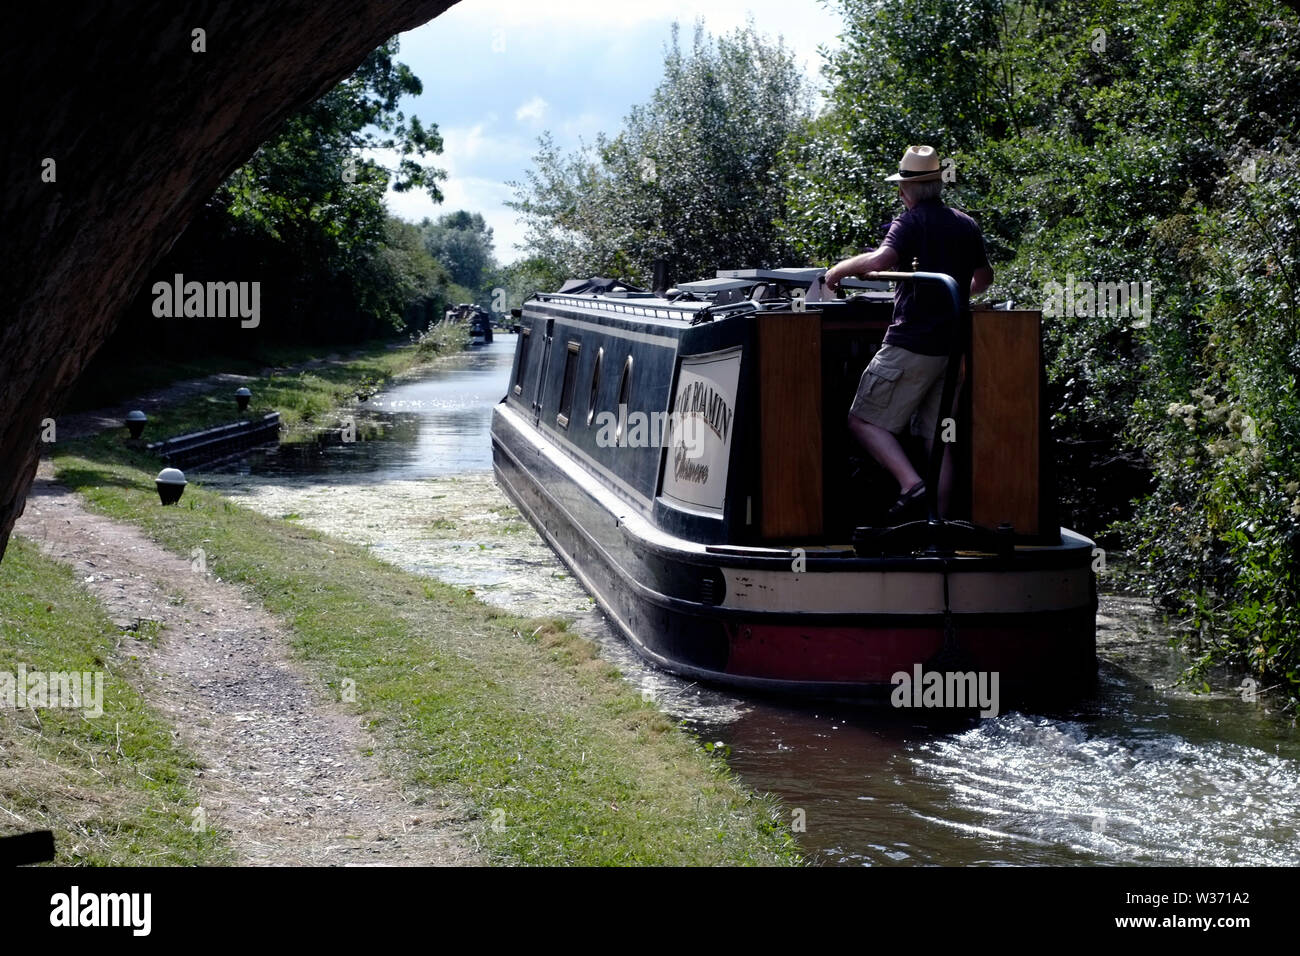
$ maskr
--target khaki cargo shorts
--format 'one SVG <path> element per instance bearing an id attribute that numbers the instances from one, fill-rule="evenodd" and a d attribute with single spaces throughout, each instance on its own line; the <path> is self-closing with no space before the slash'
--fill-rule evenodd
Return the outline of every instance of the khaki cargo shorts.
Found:
<path id="1" fill-rule="evenodd" d="M 897 434 L 910 427 L 913 434 L 929 439 L 933 437 L 939 416 L 947 357 L 922 355 L 892 345 L 883 345 L 863 373 L 850 412 L 856 417 Z"/>

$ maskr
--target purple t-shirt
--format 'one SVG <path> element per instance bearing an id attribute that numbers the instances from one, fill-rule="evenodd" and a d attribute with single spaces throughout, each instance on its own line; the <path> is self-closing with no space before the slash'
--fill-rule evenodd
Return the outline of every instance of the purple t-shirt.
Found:
<path id="1" fill-rule="evenodd" d="M 989 266 L 981 230 L 975 219 L 935 198 L 919 203 L 894 220 L 882 243 L 895 249 L 899 260 L 896 269 L 910 272 L 914 258 L 920 271 L 947 273 L 953 277 L 961 294 L 963 307 L 968 303 L 971 280 L 975 269 Z M 947 291 L 937 283 L 900 282 L 896 286 L 893 320 L 884 338 L 884 343 L 927 355 L 949 355 L 952 347 L 952 306 Z"/>

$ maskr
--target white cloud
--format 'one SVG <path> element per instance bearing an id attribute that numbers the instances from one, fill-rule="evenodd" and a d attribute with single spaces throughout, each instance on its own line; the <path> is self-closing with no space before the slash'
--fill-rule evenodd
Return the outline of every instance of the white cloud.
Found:
<path id="1" fill-rule="evenodd" d="M 553 23 L 572 23 L 575 28 L 589 29 L 613 25 L 626 27 L 647 22 L 676 19 L 686 24 L 702 18 L 712 30 L 726 30 L 742 25 L 751 15 L 760 28 L 773 32 L 783 31 L 791 26 L 791 10 L 789 0 L 708 0 L 658 0 L 654 3 L 611 2 L 607 0 L 549 0 L 545 4 L 532 0 L 474 0 L 452 7 L 443 17 L 457 16 L 468 18 L 508 33 L 510 27 L 522 24 Z"/>
<path id="2" fill-rule="evenodd" d="M 464 170 L 489 151 L 500 146 L 493 137 L 487 134 L 487 129 L 492 118 L 469 127 L 448 127 L 440 130 L 443 140 L 443 153 L 431 159 L 435 164 L 447 169 L 450 174 Z"/>
<path id="3" fill-rule="evenodd" d="M 435 203 L 422 189 L 399 193 L 390 188 L 384 197 L 387 208 L 394 216 L 417 223 L 426 217 L 432 219 L 462 209 L 481 213 L 493 232 L 495 254 L 499 263 L 508 264 L 523 254 L 514 247 L 524 239 L 524 226 L 504 204 L 514 197 L 514 191 L 506 182 L 473 174 L 476 158 L 505 150 L 517 152 L 522 148 L 520 142 L 512 138 L 489 135 L 483 123 L 469 127 L 443 129 L 444 153 L 428 159 L 435 165 L 446 170 L 449 176 L 438 184 L 444 198 L 441 204 Z M 366 156 L 395 169 L 397 159 L 395 151 L 374 150 L 366 152 Z"/>
<path id="4" fill-rule="evenodd" d="M 781 35 L 809 74 L 817 74 L 820 64 L 817 45 L 839 46 L 838 34 L 844 22 L 831 0 L 725 0 L 658 0 L 654 3 L 611 2 L 607 0 L 549 0 L 545 3 L 525 0 L 464 0 L 434 20 L 475 26 L 481 30 L 484 49 L 507 54 L 522 33 L 548 29 L 580 30 L 591 35 L 633 30 L 648 24 L 679 22 L 689 43 L 690 29 L 698 19 L 713 34 L 727 33 L 752 21 L 759 32 L 772 36 Z"/>
<path id="5" fill-rule="evenodd" d="M 544 118 L 549 106 L 546 100 L 540 96 L 535 95 L 516 110 L 515 117 L 517 121 L 539 124 Z"/>
<path id="6" fill-rule="evenodd" d="M 523 225 L 515 222 L 515 214 L 504 205 L 505 200 L 513 198 L 513 191 L 503 183 L 495 180 L 473 177 L 450 177 L 441 184 L 445 202 L 438 206 L 423 192 L 396 193 L 390 190 L 384 199 L 392 214 L 409 221 L 417 222 L 426 217 L 433 219 L 457 210 L 464 209 L 483 214 L 486 223 L 493 229 L 494 248 L 498 261 L 507 263 L 515 260 L 521 254 L 513 247 L 523 240 Z"/>
<path id="7" fill-rule="evenodd" d="M 422 117 L 439 125 L 445 152 L 427 161 L 448 171 L 441 187 L 446 200 L 438 206 L 421 193 L 387 194 L 392 213 L 416 221 L 464 208 L 481 213 L 494 230 L 496 254 L 501 262 L 514 261 L 524 229 L 503 201 L 514 197 L 506 180 L 522 180 L 536 150 L 536 133 L 548 128 L 562 152 L 593 141 L 597 133 L 616 134 L 627 109 L 648 94 L 659 75 L 659 59 L 671 21 L 679 21 L 687 44 L 693 22 L 700 19 L 711 34 L 727 33 L 752 21 L 758 31 L 770 37 L 781 35 L 810 78 L 816 79 L 821 62 L 817 45 L 837 46 L 843 19 L 834 0 L 663 0 L 652 3 L 622 3 L 604 0 L 464 0 L 424 26 L 403 36 L 402 58 L 426 81 Z M 628 82 L 601 84 L 602 71 L 644 71 L 644 93 Z M 600 36 L 603 58 L 574 54 L 570 47 Z M 454 72 L 446 72 L 448 44 L 459 54 Z M 461 58 L 475 65 L 466 72 Z"/>
<path id="8" fill-rule="evenodd" d="M 589 143 L 594 141 L 596 135 L 602 132 L 615 133 L 621 127 L 621 123 L 616 119 L 593 112 L 587 111 L 564 120 L 555 128 L 562 140 L 572 140 L 583 139 Z"/>

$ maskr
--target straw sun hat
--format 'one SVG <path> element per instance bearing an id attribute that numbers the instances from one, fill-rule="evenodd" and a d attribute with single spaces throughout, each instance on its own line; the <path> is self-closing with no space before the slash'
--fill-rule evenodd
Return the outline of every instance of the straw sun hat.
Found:
<path id="1" fill-rule="evenodd" d="M 885 182 L 922 182 L 940 180 L 942 173 L 939 158 L 932 146 L 924 145 L 908 147 L 900 161 L 898 173 L 886 177 Z"/>

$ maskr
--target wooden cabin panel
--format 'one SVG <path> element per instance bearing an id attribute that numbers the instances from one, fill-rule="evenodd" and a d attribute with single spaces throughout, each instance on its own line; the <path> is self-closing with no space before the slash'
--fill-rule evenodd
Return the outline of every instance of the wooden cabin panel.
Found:
<path id="1" fill-rule="evenodd" d="M 821 535 L 823 520 L 821 345 L 820 317 L 818 313 L 762 316 L 758 321 L 760 376 L 761 469 L 762 493 L 760 531 L 764 538 L 783 538 Z"/>
<path id="2" fill-rule="evenodd" d="M 973 311 L 972 316 L 971 387 L 971 518 L 977 524 L 993 527 L 1008 521 L 1019 535 L 1039 534 L 1041 481 L 1039 447 L 1040 433 L 1040 313 L 1036 311 Z"/>

